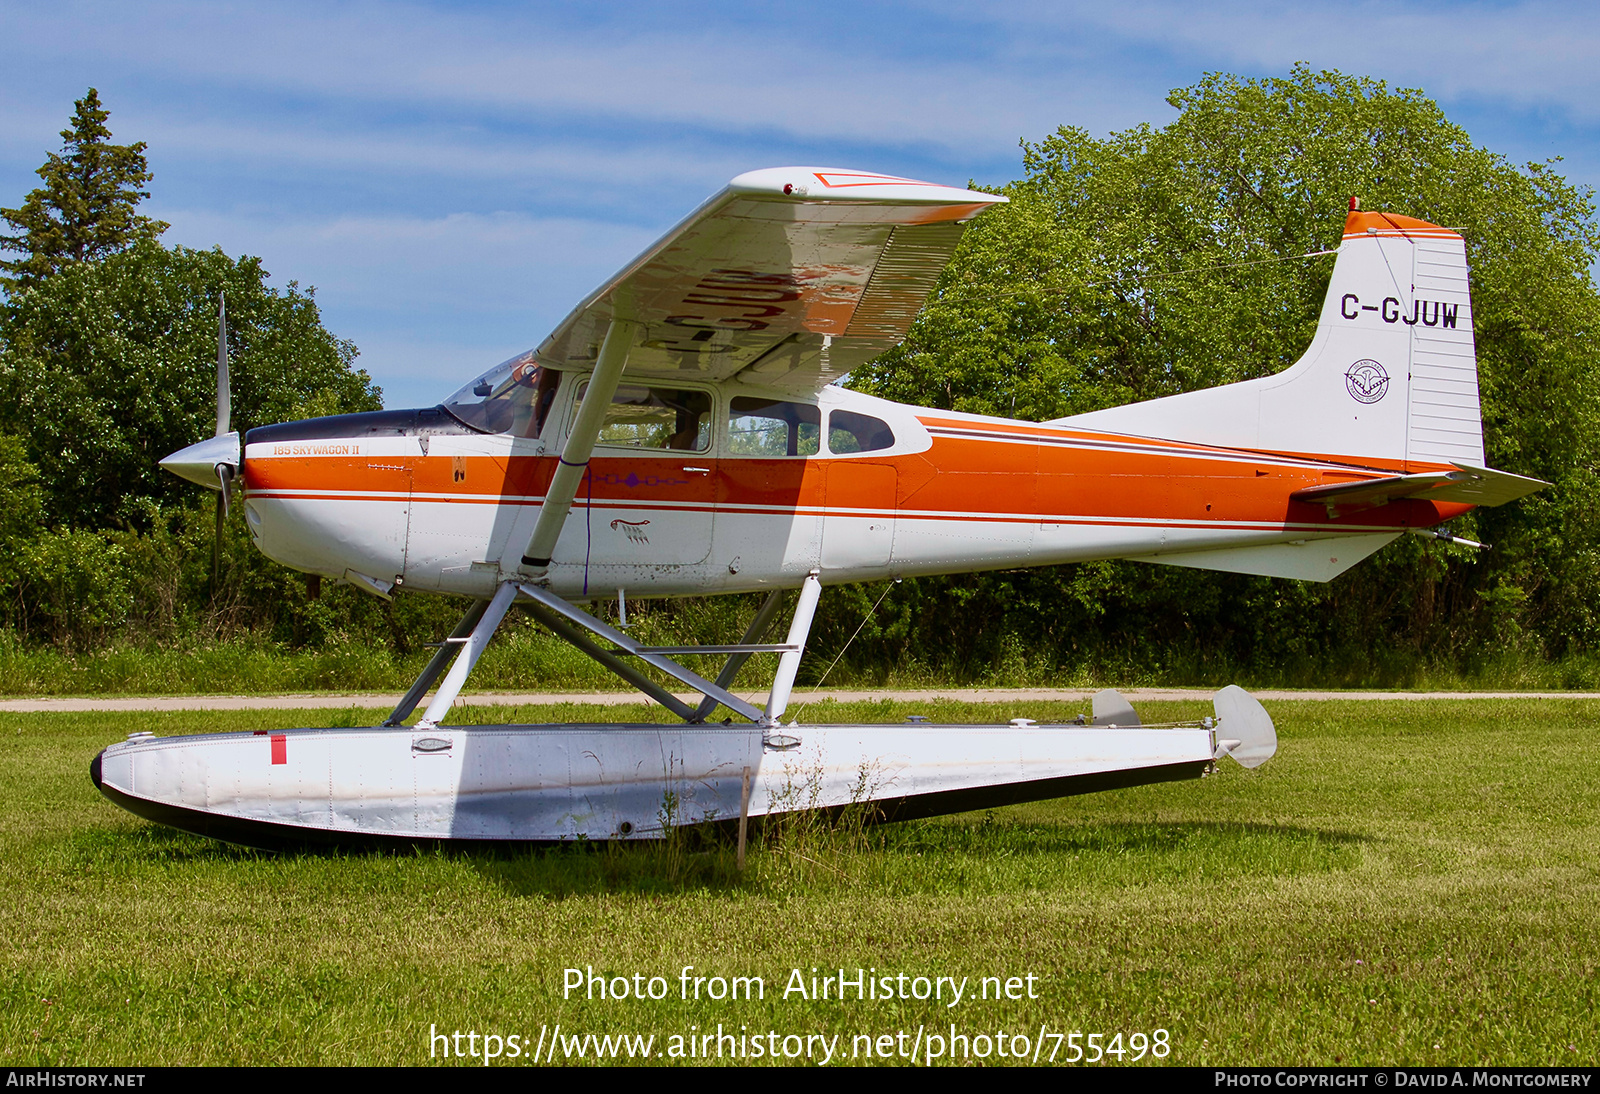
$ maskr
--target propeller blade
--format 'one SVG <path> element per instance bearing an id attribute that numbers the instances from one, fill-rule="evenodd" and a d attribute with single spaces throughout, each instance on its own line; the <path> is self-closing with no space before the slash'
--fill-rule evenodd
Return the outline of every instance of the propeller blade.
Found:
<path id="1" fill-rule="evenodd" d="M 230 430 L 230 393 L 225 300 L 225 294 L 219 294 L 218 354 L 217 359 L 217 423 L 215 435 L 219 437 L 227 434 Z"/>
<path id="2" fill-rule="evenodd" d="M 226 463 L 218 463 L 214 469 L 221 488 L 216 503 L 215 525 L 213 540 L 213 582 L 214 588 L 220 581 L 220 557 L 226 522 L 230 510 L 231 484 L 235 474 L 234 466 Z"/>
<path id="3" fill-rule="evenodd" d="M 222 514 L 224 518 L 228 515 L 231 498 L 231 485 L 236 473 L 235 467 L 227 463 L 218 463 L 215 468 L 216 475 L 220 483 Z"/>
<path id="4" fill-rule="evenodd" d="M 227 492 L 225 489 L 219 496 L 216 502 L 215 524 L 213 540 L 213 589 L 220 583 L 220 562 L 222 539 L 224 533 L 227 510 Z"/>

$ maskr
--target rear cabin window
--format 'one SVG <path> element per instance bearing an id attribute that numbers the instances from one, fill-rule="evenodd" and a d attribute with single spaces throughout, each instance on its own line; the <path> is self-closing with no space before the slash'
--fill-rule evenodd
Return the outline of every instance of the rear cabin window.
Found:
<path id="1" fill-rule="evenodd" d="M 849 411 L 836 410 L 829 413 L 828 444 L 831 453 L 838 454 L 878 451 L 891 448 L 896 440 L 887 423 L 878 418 Z"/>
<path id="2" fill-rule="evenodd" d="M 600 445 L 703 452 L 710 448 L 712 396 L 700 391 L 623 385 L 618 387 L 604 418 L 597 441 Z"/>
<path id="3" fill-rule="evenodd" d="M 736 456 L 762 456 L 771 457 L 816 455 L 820 450 L 821 420 L 819 409 L 813 405 L 750 397 L 735 397 L 730 404 L 729 453 Z"/>

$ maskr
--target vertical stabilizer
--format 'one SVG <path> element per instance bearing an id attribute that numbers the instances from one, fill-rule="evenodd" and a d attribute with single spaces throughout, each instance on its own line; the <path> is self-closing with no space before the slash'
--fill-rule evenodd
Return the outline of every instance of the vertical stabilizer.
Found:
<path id="1" fill-rule="evenodd" d="M 1324 457 L 1404 469 L 1459 463 L 1481 466 L 1484 459 L 1465 243 L 1457 232 L 1401 215 L 1353 211 L 1349 214 L 1313 343 L 1295 365 L 1277 375 L 1056 420 L 1054 424 L 1227 447 Z"/>

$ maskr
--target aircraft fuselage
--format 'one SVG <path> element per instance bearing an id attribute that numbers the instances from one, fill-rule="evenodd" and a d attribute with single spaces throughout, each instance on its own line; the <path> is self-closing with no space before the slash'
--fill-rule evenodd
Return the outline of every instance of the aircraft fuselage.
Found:
<path id="1" fill-rule="evenodd" d="M 1298 488 L 1421 470 L 1308 453 L 1259 453 L 904 406 L 834 387 L 793 405 L 815 407 L 811 455 L 743 453 L 729 406 L 748 395 L 740 385 L 707 386 L 710 410 L 696 449 L 598 445 L 548 567 L 550 588 L 568 598 L 715 594 L 797 586 L 814 569 L 826 584 L 1117 558 L 1165 561 L 1196 552 L 1295 544 L 1321 556 L 1339 572 L 1341 542 L 1367 544 L 1353 559 L 1409 528 L 1429 528 L 1471 507 L 1407 499 L 1345 513 L 1288 498 Z M 561 437 L 554 426 L 538 439 L 473 432 L 436 410 L 327 418 L 250 432 L 244 468 L 248 525 L 261 551 L 290 567 L 363 584 L 483 597 L 515 573 L 556 466 Z M 887 426 L 865 442 L 833 425 L 834 421 Z M 567 383 L 550 422 L 569 422 L 575 383 Z"/>

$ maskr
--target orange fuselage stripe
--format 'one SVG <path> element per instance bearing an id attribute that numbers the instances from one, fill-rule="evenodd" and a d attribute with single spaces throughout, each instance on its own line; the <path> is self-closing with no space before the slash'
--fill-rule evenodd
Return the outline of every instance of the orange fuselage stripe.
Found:
<path id="1" fill-rule="evenodd" d="M 934 444 L 926 453 L 877 457 L 866 455 L 780 459 L 695 457 L 692 453 L 595 455 L 575 503 L 635 509 L 662 505 L 687 510 L 756 511 L 793 509 L 895 513 L 911 518 L 1092 523 L 1102 521 L 1207 526 L 1236 523 L 1256 525 L 1417 527 L 1431 525 L 1467 511 L 1471 506 L 1406 500 L 1329 516 L 1323 504 L 1290 502 L 1289 494 L 1304 487 L 1380 475 L 1306 456 L 1236 453 L 1177 443 L 1055 431 L 929 418 Z M 428 503 L 536 504 L 547 489 L 557 461 L 554 457 L 275 457 L 246 460 L 246 489 L 258 496 L 394 501 L 411 496 Z M 710 473 L 684 470 L 688 466 L 710 468 Z"/>

